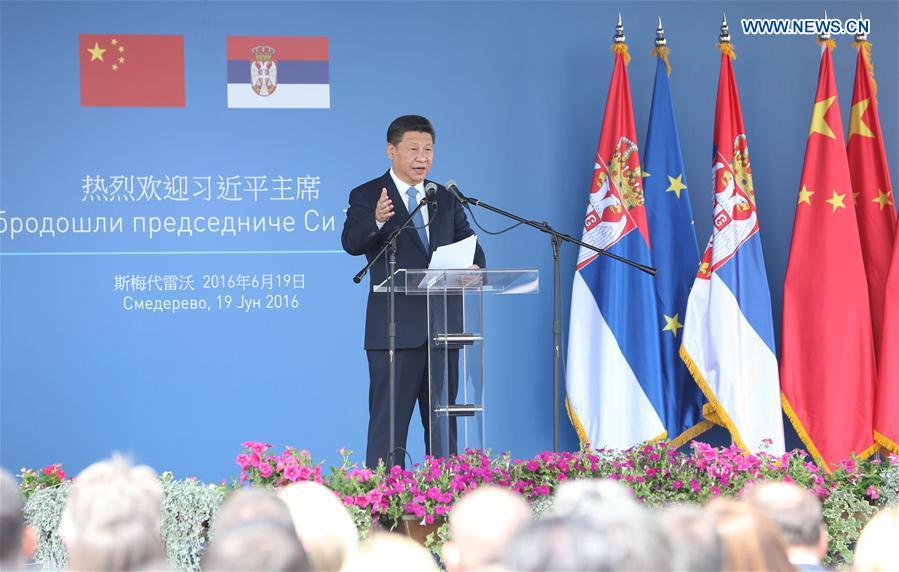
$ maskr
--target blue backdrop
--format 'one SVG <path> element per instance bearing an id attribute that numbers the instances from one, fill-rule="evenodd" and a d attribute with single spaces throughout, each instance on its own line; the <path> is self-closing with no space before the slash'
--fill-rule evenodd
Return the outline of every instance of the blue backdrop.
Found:
<path id="1" fill-rule="evenodd" d="M 387 170 L 384 136 L 389 120 L 406 112 L 427 115 L 438 131 L 433 180 L 456 179 L 465 192 L 579 235 L 613 60 L 609 47 L 620 10 L 633 57 L 629 69 L 640 146 L 644 143 L 655 65 L 652 49 L 657 17 L 662 16 L 672 53 L 672 85 L 700 247 L 710 235 L 710 153 L 719 53 L 715 47 L 722 11 L 727 11 L 737 55 L 735 65 L 748 135 L 779 344 L 781 298 L 800 171 L 818 70 L 818 48 L 812 36 L 743 36 L 740 18 L 810 17 L 870 18 L 882 124 L 894 180 L 897 148 L 897 4 L 893 2 L 520 2 L 283 2 L 1 2 L 0 85 L 0 211 L 7 217 L 124 217 L 123 233 L 5 234 L 0 240 L 0 387 L 2 391 L 0 462 L 8 468 L 63 462 L 71 473 L 117 449 L 159 469 L 215 481 L 237 474 L 234 456 L 247 438 L 293 445 L 333 464 L 344 446 L 363 459 L 367 418 L 367 367 L 362 346 L 365 288 L 350 281 L 364 261 L 341 252 L 339 235 L 349 189 Z M 552 447 L 551 254 L 549 239 L 523 228 L 501 237 L 480 236 L 492 268 L 539 267 L 543 277 L 540 296 L 495 298 L 488 307 L 488 445 L 524 457 Z M 183 34 L 186 87 L 185 108 L 87 108 L 79 104 L 78 34 Z M 226 36 L 328 36 L 332 108 L 325 110 L 247 110 L 226 108 Z M 109 202 L 83 200 L 85 177 L 186 176 L 192 192 L 201 190 L 194 177 L 210 177 L 212 200 Z M 263 216 L 296 218 L 296 230 L 184 235 L 132 233 L 131 217 Z M 276 178 L 319 177 L 317 200 L 230 202 L 216 199 L 218 177 L 267 177 L 270 195 Z M 855 62 L 850 36 L 841 36 L 834 56 L 843 115 L 847 119 Z M 168 312 L 126 310 L 128 295 L 136 299 L 205 299 L 210 310 Z M 565 323 L 576 250 L 565 246 L 562 257 Z M 417 460 L 423 453 L 421 430 L 414 419 L 409 448 Z M 240 275 L 261 280 L 267 274 L 275 284 L 270 291 L 241 285 Z M 261 299 L 262 308 L 248 313 L 236 309 L 241 296 Z M 576 448 L 576 438 L 563 416 L 563 446 Z M 506 222 L 481 212 L 480 223 L 495 229 Z M 286 295 L 287 308 L 264 308 Z"/>

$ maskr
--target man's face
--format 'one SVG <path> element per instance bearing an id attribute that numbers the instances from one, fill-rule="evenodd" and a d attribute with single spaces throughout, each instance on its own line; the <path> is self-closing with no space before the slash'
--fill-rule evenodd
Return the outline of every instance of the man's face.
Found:
<path id="1" fill-rule="evenodd" d="M 429 133 L 408 131 L 404 133 L 399 145 L 387 144 L 387 154 L 392 162 L 392 168 L 395 174 L 404 182 L 413 186 L 424 181 L 432 166 L 434 151 L 433 137 Z"/>

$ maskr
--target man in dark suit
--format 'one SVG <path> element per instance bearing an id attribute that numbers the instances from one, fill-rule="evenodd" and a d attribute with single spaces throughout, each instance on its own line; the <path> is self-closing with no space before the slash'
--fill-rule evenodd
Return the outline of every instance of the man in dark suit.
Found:
<path id="1" fill-rule="evenodd" d="M 343 248 L 351 255 L 365 255 L 369 261 L 377 254 L 391 233 L 401 225 L 425 194 L 426 177 L 431 169 L 434 154 L 435 132 L 430 122 L 423 116 L 408 115 L 394 119 L 387 131 L 387 154 L 392 166 L 387 173 L 352 190 L 342 237 Z M 395 429 L 396 437 L 394 463 L 403 465 L 408 428 L 416 400 L 425 432 L 426 452 L 432 454 L 428 438 L 430 419 L 428 376 L 428 331 L 427 300 L 425 296 L 397 294 L 395 299 L 396 337 L 395 372 L 396 376 Z M 388 294 L 369 291 L 367 307 L 364 346 L 367 353 L 370 377 L 369 400 L 369 420 L 366 462 L 369 467 L 375 467 L 379 459 L 388 460 L 390 415 L 388 333 Z M 421 209 L 412 222 L 415 228 L 407 228 L 397 237 L 396 268 L 427 269 L 432 252 L 438 247 L 456 242 L 473 235 L 461 204 L 444 187 L 437 185 L 436 202 Z M 379 284 L 387 278 L 386 254 L 383 264 L 379 261 L 371 269 L 371 285 Z M 455 351 L 448 361 L 450 399 L 454 398 L 457 382 Z M 477 245 L 473 267 L 485 268 L 484 251 Z"/>

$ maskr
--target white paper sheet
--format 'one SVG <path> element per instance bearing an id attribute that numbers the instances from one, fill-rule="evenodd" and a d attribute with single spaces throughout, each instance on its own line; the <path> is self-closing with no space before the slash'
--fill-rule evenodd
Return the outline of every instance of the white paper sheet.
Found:
<path id="1" fill-rule="evenodd" d="M 438 247 L 432 255 L 428 269 L 436 270 L 461 269 L 466 269 L 473 263 L 477 242 L 477 235 L 472 235 L 467 238 L 452 244 Z"/>

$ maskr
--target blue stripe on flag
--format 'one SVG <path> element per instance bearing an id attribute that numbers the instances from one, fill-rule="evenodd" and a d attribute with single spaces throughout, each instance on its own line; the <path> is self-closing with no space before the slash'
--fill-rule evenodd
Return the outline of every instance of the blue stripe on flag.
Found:
<path id="1" fill-rule="evenodd" d="M 764 269 L 764 263 L 760 233 L 756 233 L 740 246 L 733 257 L 716 271 L 717 276 L 727 285 L 737 300 L 741 311 L 748 322 L 776 356 L 774 339 L 769 287 Z"/>
<path id="2" fill-rule="evenodd" d="M 614 336 L 623 355 L 630 366 L 648 399 L 661 419 L 664 411 L 664 400 L 657 328 L 655 294 L 652 277 L 623 263 L 601 256 L 579 271 L 597 303 L 599 310 Z M 614 253 L 644 264 L 650 264 L 650 256 L 646 244 L 638 230 L 634 229 L 609 250 Z M 615 380 L 600 376 L 599 383 L 615 383 Z"/>
<path id="3" fill-rule="evenodd" d="M 276 62 L 278 84 L 329 84 L 329 62 L 314 60 L 282 60 Z M 251 84 L 251 68 L 252 62 L 248 60 L 227 60 L 227 84 Z"/>

